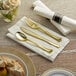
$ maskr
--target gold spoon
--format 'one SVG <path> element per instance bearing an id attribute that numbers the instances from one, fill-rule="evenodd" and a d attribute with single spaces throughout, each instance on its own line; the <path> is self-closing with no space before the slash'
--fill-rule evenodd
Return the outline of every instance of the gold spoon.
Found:
<path id="1" fill-rule="evenodd" d="M 61 47 L 57 44 L 50 41 L 42 36 L 39 35 L 34 32 L 33 32 L 26 28 L 22 27 L 20 27 L 21 31 L 23 32 L 36 38 L 44 41 L 51 45 L 53 45 L 53 46 L 58 48 Z"/>
<path id="2" fill-rule="evenodd" d="M 62 38 L 55 35 L 47 31 L 39 26 L 38 25 L 37 23 L 32 20 L 28 18 L 25 19 L 27 20 L 25 20 L 28 25 L 29 26 L 34 29 L 35 29 L 39 30 L 43 32 L 49 36 L 53 38 L 57 41 L 59 42 L 63 39 Z"/>
<path id="3" fill-rule="evenodd" d="M 16 38 L 21 41 L 29 41 L 36 45 L 36 46 L 49 53 L 50 53 L 54 50 L 51 49 L 47 49 L 49 48 L 44 47 L 41 45 L 40 45 L 33 41 L 29 39 L 28 39 L 26 35 L 20 32 L 17 32 L 16 34 Z"/>

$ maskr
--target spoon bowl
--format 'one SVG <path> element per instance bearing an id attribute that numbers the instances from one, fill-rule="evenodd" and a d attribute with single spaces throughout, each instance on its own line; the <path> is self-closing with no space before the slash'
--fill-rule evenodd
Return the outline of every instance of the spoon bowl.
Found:
<path id="1" fill-rule="evenodd" d="M 26 35 L 25 35 L 22 33 L 21 32 L 17 32 L 16 34 L 16 38 L 22 41 L 26 41 L 27 39 Z"/>

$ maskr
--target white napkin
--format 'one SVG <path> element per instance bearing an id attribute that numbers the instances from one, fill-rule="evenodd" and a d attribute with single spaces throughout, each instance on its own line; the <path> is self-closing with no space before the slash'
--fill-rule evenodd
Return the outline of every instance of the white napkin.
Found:
<path id="1" fill-rule="evenodd" d="M 54 61 L 56 57 L 64 48 L 69 42 L 69 39 L 66 38 L 56 33 L 51 30 L 50 30 L 47 28 L 39 24 L 39 26 L 45 29 L 53 34 L 54 34 L 62 38 L 62 41 L 60 42 L 58 42 L 52 38 L 37 30 L 35 30 L 31 28 L 27 25 L 25 21 L 26 17 L 23 17 L 22 19 L 18 21 L 15 25 L 8 29 L 9 33 L 7 35 L 8 37 L 14 40 L 24 46 L 28 48 L 42 56 L 46 58 L 51 61 Z M 33 41 L 34 41 L 39 44 L 43 46 L 54 50 L 53 51 L 52 53 L 48 53 L 45 51 L 33 45 L 28 43 L 27 41 L 25 42 L 20 41 L 16 38 L 15 34 L 17 33 L 15 32 L 22 32 L 20 29 L 21 25 L 22 26 L 40 35 L 46 38 L 47 39 L 48 39 L 53 42 L 58 44 L 59 46 L 60 44 L 60 48 L 57 48 L 53 46 L 46 43 L 45 42 L 35 38 L 26 34 L 27 38 L 32 40 Z"/>
<path id="2" fill-rule="evenodd" d="M 39 0 L 36 0 L 33 4 L 34 10 L 36 13 L 40 15 L 49 19 L 50 19 L 51 23 L 64 35 L 66 35 L 70 33 L 71 31 L 71 29 L 67 27 L 57 23 L 56 22 L 52 20 L 53 15 L 54 17 L 55 12 L 51 11 L 46 5 Z"/>

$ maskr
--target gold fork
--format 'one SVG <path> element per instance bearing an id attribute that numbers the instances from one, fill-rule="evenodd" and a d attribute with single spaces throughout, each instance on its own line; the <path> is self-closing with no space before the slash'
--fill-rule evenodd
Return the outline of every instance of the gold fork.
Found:
<path id="1" fill-rule="evenodd" d="M 55 35 L 47 31 L 41 27 L 40 26 L 39 27 L 37 23 L 29 18 L 25 18 L 27 19 L 25 20 L 28 25 L 29 26 L 34 29 L 35 29 L 39 30 L 43 32 L 49 36 L 53 38 L 57 41 L 59 42 L 63 39 L 62 38 Z"/>

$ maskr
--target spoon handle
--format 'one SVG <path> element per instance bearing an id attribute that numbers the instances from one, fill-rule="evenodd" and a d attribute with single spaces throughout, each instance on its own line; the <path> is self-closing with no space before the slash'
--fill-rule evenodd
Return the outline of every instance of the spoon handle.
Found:
<path id="1" fill-rule="evenodd" d="M 41 45 L 40 45 L 33 41 L 29 39 L 27 40 L 29 41 L 36 45 L 36 46 L 49 53 L 51 53 L 53 50 L 45 47 Z"/>

